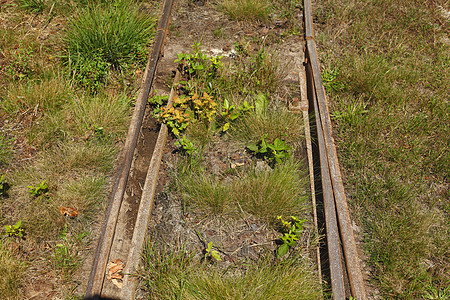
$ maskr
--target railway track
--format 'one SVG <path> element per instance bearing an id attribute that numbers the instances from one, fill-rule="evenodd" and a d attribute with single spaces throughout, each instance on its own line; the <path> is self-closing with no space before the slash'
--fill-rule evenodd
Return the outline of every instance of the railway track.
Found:
<path id="1" fill-rule="evenodd" d="M 145 119 L 145 111 L 159 61 L 163 52 L 174 0 L 165 0 L 152 51 L 148 61 L 142 85 L 136 104 L 124 147 L 120 159 L 109 204 L 99 238 L 85 295 L 85 299 L 134 299 L 137 283 L 136 273 L 143 248 L 158 182 L 158 176 L 168 132 L 167 128 L 163 123 L 158 133 L 143 129 L 152 125 L 147 123 L 153 121 Z M 312 122 L 305 129 L 307 140 L 306 146 L 310 172 L 313 207 L 317 208 L 316 199 L 323 201 L 325 219 L 327 256 L 321 259 L 328 261 L 329 268 L 324 273 L 331 286 L 331 291 L 334 299 L 345 299 L 351 296 L 357 299 L 367 299 L 352 228 L 332 133 L 332 128 L 315 45 L 312 18 L 311 0 L 304 0 L 304 21 L 305 35 L 302 41 L 305 52 L 299 59 L 303 62 L 303 68 L 298 69 L 301 100 L 299 106 L 292 109 L 303 113 L 305 122 Z M 106 278 L 108 263 L 112 260 L 124 262 L 123 281 L 120 290 Z M 130 186 L 126 184 L 134 176 L 143 179 L 144 186 Z M 321 193 L 316 196 L 314 178 L 319 176 L 321 185 Z M 138 152 L 136 148 L 139 143 L 146 143 L 147 155 Z M 321 275 L 320 251 L 316 249 L 318 271 Z M 169 99 L 169 104 L 176 95 L 172 89 Z M 314 221 L 317 229 L 317 214 L 314 209 Z M 177 71 L 175 82 L 181 77 Z M 316 116 L 312 119 L 308 118 L 310 114 Z M 318 142 L 312 145 L 311 140 Z"/>

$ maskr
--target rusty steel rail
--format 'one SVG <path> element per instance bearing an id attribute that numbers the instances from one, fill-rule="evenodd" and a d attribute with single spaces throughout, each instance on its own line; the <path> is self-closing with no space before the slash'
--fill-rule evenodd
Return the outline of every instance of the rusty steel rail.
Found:
<path id="1" fill-rule="evenodd" d="M 106 215 L 101 231 L 85 295 L 85 299 L 98 299 L 100 298 L 108 260 L 115 232 L 117 222 L 132 162 L 133 156 L 142 124 L 149 95 L 155 74 L 157 65 L 162 51 L 165 38 L 169 23 L 173 0 L 166 0 L 164 6 L 162 15 L 159 21 L 152 52 L 147 63 L 141 90 L 138 96 L 124 147 L 121 153 L 119 166 Z"/>
<path id="2" fill-rule="evenodd" d="M 138 284 L 138 279 L 136 275 L 139 265 L 141 255 L 150 218 L 154 203 L 154 198 L 158 179 L 158 175 L 161 163 L 163 151 L 167 140 L 168 132 L 168 128 L 166 124 L 162 124 L 158 136 L 148 170 L 141 198 L 135 225 L 131 242 L 131 247 L 128 255 L 123 273 L 124 273 L 123 286 L 120 299 L 134 299 L 136 288 Z M 168 107 L 172 105 L 176 96 L 175 89 L 172 87 L 167 105 Z M 176 86 L 180 80 L 181 76 L 180 72 L 177 70 L 174 80 L 173 86 Z"/>
<path id="3" fill-rule="evenodd" d="M 328 251 L 330 266 L 331 287 L 334 299 L 345 299 L 344 272 L 341 260 L 341 244 L 344 259 L 352 296 L 359 300 L 367 300 L 361 269 L 344 189 L 335 145 L 332 133 L 332 128 L 324 86 L 322 81 L 314 37 L 313 29 L 311 0 L 304 0 L 304 10 L 305 34 L 307 54 L 307 72 L 309 79 L 310 97 L 313 103 L 315 113 L 318 147 L 319 145 L 320 166 L 325 212 L 325 220 L 327 232 Z"/>

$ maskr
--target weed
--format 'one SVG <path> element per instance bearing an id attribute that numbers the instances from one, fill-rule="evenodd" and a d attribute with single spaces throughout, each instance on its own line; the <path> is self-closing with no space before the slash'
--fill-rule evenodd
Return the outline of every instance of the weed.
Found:
<path id="1" fill-rule="evenodd" d="M 209 242 L 206 248 L 205 249 L 204 259 L 205 261 L 208 259 L 214 258 L 217 261 L 221 261 L 221 258 L 218 251 L 212 249 L 214 245 L 213 246 L 213 242 Z"/>
<path id="2" fill-rule="evenodd" d="M 174 102 L 173 106 L 158 108 L 156 116 L 161 122 L 166 124 L 175 137 L 179 137 L 182 132 L 186 129 L 189 123 L 193 118 L 191 111 L 185 111 L 188 107 L 185 100 L 189 98 L 187 97 L 184 98 L 178 98 Z M 179 109 L 175 108 L 178 107 Z"/>
<path id="3" fill-rule="evenodd" d="M 46 7 L 45 0 L 18 0 L 18 7 L 26 10 L 32 13 L 41 13 L 44 9 Z"/>
<path id="4" fill-rule="evenodd" d="M 275 263 L 268 257 L 264 257 L 259 261 L 254 263 L 246 270 L 238 270 L 238 272 L 224 272 L 211 265 L 199 264 L 189 252 L 183 246 L 170 250 L 166 247 L 158 251 L 154 246 L 148 246 L 143 258 L 145 266 L 145 270 L 142 275 L 149 293 L 149 299 L 185 299 L 189 300 L 200 299 L 223 299 L 225 294 L 227 299 L 253 299 L 257 300 L 270 299 L 280 300 L 285 299 L 318 299 L 320 294 L 320 285 L 309 264 L 298 255 L 290 260 L 280 263 Z"/>
<path id="5" fill-rule="evenodd" d="M 256 115 L 260 116 L 264 116 L 266 114 L 269 102 L 267 95 L 265 95 L 260 93 L 256 96 L 255 103 L 255 111 Z"/>
<path id="6" fill-rule="evenodd" d="M 22 220 L 19 220 L 16 224 L 12 225 L 5 225 L 6 233 L 9 236 L 13 236 L 21 238 L 23 237 L 25 233 L 23 228 L 21 227 L 22 223 Z"/>
<path id="7" fill-rule="evenodd" d="M 192 265 L 193 257 L 193 253 L 188 251 L 185 246 L 173 249 L 169 249 L 167 245 L 159 246 L 155 245 L 152 243 L 147 243 L 143 255 L 143 260 L 145 269 L 145 273 L 141 275 L 143 278 L 146 287 L 150 295 L 151 299 L 179 299 L 183 298 L 185 289 L 185 284 L 190 272 L 190 268 Z"/>
<path id="8" fill-rule="evenodd" d="M 180 146 L 182 150 L 190 156 L 194 153 L 197 149 L 193 143 L 184 136 L 182 138 L 177 140 L 175 143 L 175 145 Z"/>
<path id="9" fill-rule="evenodd" d="M 188 79 L 194 79 L 192 78 L 200 79 L 206 82 L 210 81 L 211 79 L 215 78 L 218 70 L 223 67 L 223 63 L 221 62 L 222 56 L 215 57 L 213 56 L 211 57 L 201 52 L 200 48 L 201 44 L 199 43 L 195 43 L 190 47 L 194 50 L 192 54 L 188 53 L 178 53 L 175 62 L 178 62 L 180 66 L 180 69 L 188 75 Z"/>
<path id="10" fill-rule="evenodd" d="M 227 87 L 234 95 L 238 90 L 240 95 L 259 95 L 261 92 L 270 94 L 276 91 L 280 84 L 282 76 L 283 75 L 278 62 L 276 54 L 276 51 L 271 52 L 262 46 L 255 51 L 251 51 L 248 44 L 241 42 L 235 44 L 236 56 L 232 62 L 232 69 L 233 71 L 231 79 L 229 75 L 224 78 L 223 89 L 227 90 Z"/>
<path id="11" fill-rule="evenodd" d="M 304 124 L 302 119 L 298 115 L 293 113 L 282 107 L 274 107 L 261 116 L 254 113 L 247 114 L 243 117 L 235 121 L 237 129 L 230 132 L 231 135 L 234 139 L 245 142 L 245 144 L 259 140 L 266 134 L 268 134 L 266 141 L 272 142 L 277 138 L 284 141 L 288 144 L 293 146 L 298 145 L 303 138 L 304 134 Z"/>
<path id="12" fill-rule="evenodd" d="M 13 52 L 12 59 L 5 68 L 6 75 L 13 81 L 20 81 L 32 75 L 34 71 L 32 66 L 33 52 L 31 49 L 25 48 L 19 48 Z"/>
<path id="13" fill-rule="evenodd" d="M 70 64 L 69 68 L 71 71 L 73 80 L 89 92 L 93 93 L 98 91 L 104 84 L 110 69 L 111 64 L 103 59 L 103 54 L 97 51 L 97 52 L 91 54 L 93 57 L 86 58 L 81 56 L 81 54 L 75 59 L 71 57 L 75 64 L 74 65 Z"/>
<path id="14" fill-rule="evenodd" d="M 73 249 L 73 245 L 70 244 L 67 234 L 67 225 L 65 225 L 62 232 L 60 236 L 63 241 L 64 242 L 56 244 L 53 250 L 53 256 L 52 261 L 53 267 L 60 270 L 65 280 L 69 279 L 71 275 L 74 271 L 78 265 L 79 261 L 78 257 Z"/>
<path id="15" fill-rule="evenodd" d="M 7 96 L 2 104 L 2 106 L 7 113 L 14 114 L 20 113 L 24 111 L 32 109 L 36 111 L 36 113 L 41 112 L 48 114 L 51 114 L 63 108 L 63 106 L 71 100 L 72 93 L 64 79 L 59 75 L 54 76 L 50 76 L 41 80 L 25 81 L 19 83 L 9 90 Z"/>
<path id="16" fill-rule="evenodd" d="M 331 93 L 334 89 L 334 91 L 338 91 L 343 88 L 344 85 L 338 80 L 339 73 L 339 69 L 337 68 L 333 68 L 335 69 L 324 69 L 321 74 L 323 83 L 327 92 L 327 93 Z"/>
<path id="17" fill-rule="evenodd" d="M 156 106 L 156 108 L 158 108 L 162 106 L 167 103 L 168 99 L 169 99 L 169 95 L 157 95 L 155 90 L 155 95 L 148 100 L 149 104 Z"/>
<path id="18" fill-rule="evenodd" d="M 247 101 L 244 101 L 242 105 L 230 105 L 228 100 L 226 98 L 224 101 L 221 114 L 223 120 L 225 124 L 222 127 L 222 131 L 225 132 L 230 128 L 232 122 L 241 117 L 252 111 L 254 107 L 250 105 L 249 105 Z"/>
<path id="19" fill-rule="evenodd" d="M 199 121 L 208 126 L 215 118 L 217 104 L 213 98 L 205 92 L 200 97 L 196 92 L 190 97 L 177 97 L 174 101 L 173 106 L 157 108 L 154 112 L 157 118 L 168 126 L 173 134 L 177 137 L 188 127 L 189 123 Z"/>
<path id="20" fill-rule="evenodd" d="M 260 157 L 269 162 L 272 167 L 275 163 L 280 163 L 286 158 L 290 157 L 290 151 L 293 149 L 283 141 L 277 138 L 274 140 L 273 144 L 267 143 L 265 139 L 267 138 L 268 134 L 265 134 L 257 144 L 253 143 L 248 144 L 247 147 L 250 151 L 254 152 L 257 157 Z"/>
<path id="21" fill-rule="evenodd" d="M 39 184 L 35 187 L 31 185 L 32 186 L 27 186 L 29 190 L 28 191 L 32 196 L 36 198 L 36 197 L 45 196 L 48 194 L 49 190 L 48 183 L 47 185 L 46 180 L 43 181 L 43 182 Z"/>
<path id="22" fill-rule="evenodd" d="M 300 235 L 303 231 L 303 224 L 307 220 L 302 220 L 294 216 L 291 216 L 291 221 L 284 221 L 282 217 L 279 216 L 276 218 L 282 222 L 283 230 L 283 236 L 280 237 L 280 239 L 283 243 L 277 250 L 277 257 L 282 257 L 288 253 L 290 247 L 295 246 L 297 240 L 299 239 Z"/>
<path id="23" fill-rule="evenodd" d="M 331 115 L 333 119 L 347 124 L 347 125 L 356 127 L 363 123 L 363 119 L 364 115 L 368 113 L 367 104 L 361 100 L 347 103 L 345 107 L 341 110 L 336 109 Z"/>
<path id="24" fill-rule="evenodd" d="M 449 163 L 448 154 L 448 100 L 449 64 L 441 60 L 448 52 L 449 46 L 438 37 L 446 34 L 443 25 L 429 26 L 435 22 L 448 22 L 430 2 L 410 1 L 408 5 L 403 1 L 374 1 L 349 3 L 344 1 L 326 1 L 322 3 L 324 36 L 328 36 L 318 44 L 326 70 L 336 70 L 334 66 L 339 66 L 339 72 L 328 73 L 332 104 L 340 158 L 346 173 L 346 189 L 352 195 L 350 204 L 353 209 L 356 222 L 360 222 L 364 232 L 364 242 L 369 264 L 373 268 L 381 298 L 409 299 L 435 297 L 449 283 L 448 268 L 449 263 L 448 246 L 449 236 L 447 214 L 440 199 L 447 193 Z M 334 83 L 343 83 L 343 87 L 332 88 Z M 446 186 L 437 192 L 433 186 Z M 347 45 L 345 51 L 339 47 L 343 44 Z M 335 44 L 329 41 L 340 40 Z M 353 26 L 344 26 L 350 22 Z"/>

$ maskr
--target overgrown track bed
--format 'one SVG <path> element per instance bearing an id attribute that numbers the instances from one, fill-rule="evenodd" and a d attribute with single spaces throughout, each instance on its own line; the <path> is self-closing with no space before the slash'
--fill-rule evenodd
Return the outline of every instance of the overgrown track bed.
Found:
<path id="1" fill-rule="evenodd" d="M 168 127 L 162 123 L 157 139 L 154 130 L 157 126 L 145 110 L 164 42 L 167 37 L 172 1 L 166 0 L 152 53 L 147 67 L 142 90 L 139 95 L 118 171 L 109 206 L 98 244 L 85 298 L 111 298 L 134 299 L 138 281 L 139 265 L 148 227 L 153 228 L 151 245 L 147 245 L 146 255 L 165 259 L 165 255 L 176 255 L 169 260 L 191 260 L 185 247 L 198 238 L 205 249 L 203 261 L 226 258 L 229 264 L 224 274 L 228 272 L 232 263 L 236 263 L 236 252 L 250 253 L 260 258 L 264 250 L 253 251 L 265 244 L 271 252 L 277 252 L 281 258 L 281 247 L 276 249 L 274 231 L 263 229 L 263 237 L 257 237 L 260 230 L 268 226 L 255 218 L 260 212 L 238 206 L 246 224 L 250 229 L 238 229 L 255 239 L 250 246 L 241 244 L 234 248 L 207 241 L 225 233 L 216 226 L 237 226 L 218 218 L 208 219 L 208 215 L 202 220 L 197 213 L 187 214 L 183 203 L 181 208 L 188 220 L 169 220 L 170 225 L 177 222 L 186 228 L 177 230 L 192 237 L 178 237 L 175 254 L 166 254 L 166 248 L 157 245 L 158 240 L 166 240 L 165 235 L 170 236 L 170 232 L 160 232 L 167 228 L 150 219 L 154 205 L 154 198 L 165 194 L 161 185 L 157 191 L 159 168 L 165 149 Z M 315 123 L 305 124 L 306 142 L 297 151 L 295 159 L 302 158 L 309 161 L 310 175 L 310 192 L 313 196 L 313 211 L 315 228 L 308 232 L 317 238 L 317 218 L 313 177 L 320 178 L 322 194 L 316 198 L 323 201 L 328 254 L 325 259 L 329 262 L 329 270 L 325 271 L 325 279 L 329 277 L 333 299 L 344 299 L 352 296 L 358 299 L 367 299 L 352 228 L 344 192 L 332 134 L 329 114 L 312 32 L 312 15 L 310 1 L 304 0 L 305 40 L 298 39 L 295 61 L 295 96 L 285 102 L 293 112 L 302 112 L 305 123 L 309 122 L 308 112 L 315 117 Z M 238 179 L 243 174 L 238 167 L 252 166 L 251 157 L 238 151 L 239 155 L 231 158 L 230 169 L 215 171 L 221 175 L 216 180 L 226 172 L 235 173 Z M 271 161 L 273 170 L 261 161 L 256 163 L 255 178 L 262 181 L 261 172 L 269 174 L 283 171 L 274 166 L 281 158 Z M 158 210 L 165 207 L 166 211 L 153 212 L 153 218 L 158 213 L 160 219 L 165 219 L 164 213 L 172 213 L 174 208 L 169 199 L 158 199 Z M 180 90 L 178 80 L 181 73 L 177 71 L 166 107 L 171 108 Z M 320 283 L 320 259 L 318 249 L 314 245 L 311 249 L 318 269 L 316 280 Z M 182 190 L 193 184 L 206 184 L 192 182 L 187 178 L 180 178 L 181 194 L 188 193 Z M 134 175 L 133 183 L 145 178 L 144 185 L 126 186 Z M 262 143 L 247 146 L 248 150 L 257 149 L 266 143 L 263 136 Z M 184 140 L 184 151 L 192 150 L 188 140 Z M 224 134 L 231 126 L 229 121 L 221 127 Z M 252 272 L 250 268 L 240 268 L 236 272 Z M 290 162 L 293 173 L 298 168 L 298 164 Z M 188 229 L 188 221 L 199 227 Z M 273 215 L 266 219 L 268 224 L 273 223 Z M 311 139 L 318 142 L 315 147 L 311 147 Z M 139 142 L 138 149 L 146 149 L 144 154 L 135 149 Z M 255 111 L 258 114 L 258 102 L 254 101 Z M 313 149 L 317 149 L 318 155 L 313 159 Z M 205 92 L 202 97 L 193 95 L 206 102 Z M 231 110 L 227 101 L 223 109 Z M 148 127 L 142 127 L 144 116 Z M 214 226 L 208 230 L 204 222 Z M 295 242 L 286 247 L 286 254 Z M 210 84 L 208 93 L 213 94 L 213 89 Z M 229 231 L 233 245 L 233 231 Z M 316 136 L 309 137 L 310 129 Z M 228 214 L 224 209 L 218 215 Z M 188 162 L 192 163 L 193 156 L 189 156 Z M 222 116 L 228 116 L 226 111 L 222 111 Z M 232 189 L 240 189 L 237 184 Z M 256 194 L 259 190 L 249 190 Z M 138 141 L 139 132 L 143 135 Z M 170 160 L 165 162 L 166 169 Z M 259 96 L 258 100 L 268 96 Z M 291 253 L 291 259 L 296 255 Z M 278 210 L 277 215 L 283 214 Z"/>

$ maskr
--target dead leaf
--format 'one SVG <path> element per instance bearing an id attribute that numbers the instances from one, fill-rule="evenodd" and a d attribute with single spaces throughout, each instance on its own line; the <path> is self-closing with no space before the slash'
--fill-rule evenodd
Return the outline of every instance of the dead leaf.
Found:
<path id="1" fill-rule="evenodd" d="M 121 273 L 123 270 L 125 266 L 122 260 L 118 259 L 117 259 L 108 263 L 107 267 L 108 271 L 107 275 L 107 279 L 112 280 L 112 283 L 116 285 L 117 287 L 122 288 L 121 286 L 122 284 L 121 280 L 123 279 L 123 275 Z"/>
<path id="2" fill-rule="evenodd" d="M 123 287 L 123 283 L 120 279 L 120 281 L 116 279 L 112 279 L 112 283 L 120 289 L 124 288 Z"/>
<path id="3" fill-rule="evenodd" d="M 78 216 L 78 212 L 75 208 L 69 207 L 60 207 L 60 212 L 63 216 L 67 216 L 73 218 Z"/>

